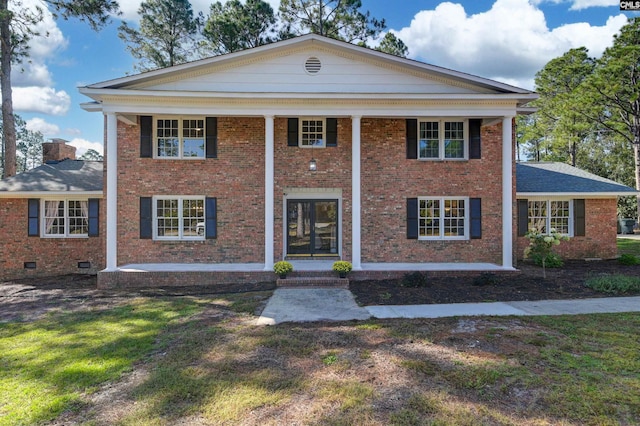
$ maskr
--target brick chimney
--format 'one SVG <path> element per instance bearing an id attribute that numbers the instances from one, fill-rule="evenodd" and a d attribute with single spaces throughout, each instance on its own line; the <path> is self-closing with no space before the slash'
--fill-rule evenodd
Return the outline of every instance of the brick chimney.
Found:
<path id="1" fill-rule="evenodd" d="M 68 145 L 66 140 L 57 138 L 54 138 L 49 142 L 42 143 L 43 153 L 43 163 L 54 162 L 61 161 L 67 159 L 76 160 L 76 147 Z"/>

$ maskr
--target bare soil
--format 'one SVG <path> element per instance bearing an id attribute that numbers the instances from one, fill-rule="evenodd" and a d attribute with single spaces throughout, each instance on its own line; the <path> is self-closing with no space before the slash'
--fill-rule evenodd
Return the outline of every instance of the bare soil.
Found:
<path id="1" fill-rule="evenodd" d="M 566 261 L 562 268 L 546 268 L 546 278 L 543 278 L 543 269 L 531 263 L 522 263 L 518 265 L 519 272 L 511 274 L 484 274 L 484 280 L 469 276 L 449 277 L 437 277 L 426 274 L 426 286 L 417 288 L 405 287 L 401 279 L 397 280 L 364 281 L 351 283 L 350 289 L 361 306 L 382 305 L 456 303 L 498 301 L 524 301 L 607 297 L 612 295 L 594 291 L 585 286 L 586 279 L 593 276 L 612 274 L 620 274 L 640 277 L 640 265 L 630 266 L 620 265 L 616 260 L 576 261 Z"/>
<path id="2" fill-rule="evenodd" d="M 350 289 L 360 306 L 381 305 L 454 303 L 474 302 L 570 299 L 606 297 L 611 295 L 593 291 L 585 286 L 587 277 L 605 274 L 620 274 L 640 276 L 640 265 L 632 266 L 621 265 L 615 260 L 596 261 L 567 261 L 562 268 L 553 269 L 547 268 L 544 279 L 542 268 L 529 263 L 519 264 L 517 273 L 489 275 L 485 283 L 479 283 L 473 276 L 439 277 L 427 275 L 427 286 L 418 288 L 410 288 L 402 285 L 402 280 L 351 281 Z M 179 296 L 186 295 L 201 296 L 232 291 L 229 287 L 222 289 L 204 286 L 197 287 L 157 288 L 126 290 L 98 290 L 96 276 L 88 275 L 65 275 L 61 276 L 16 280 L 0 283 L 0 322 L 33 320 L 50 311 L 71 311 L 95 309 L 106 309 L 124 303 L 132 297 L 145 296 Z M 269 285 L 258 286 L 253 290 L 268 289 Z"/>

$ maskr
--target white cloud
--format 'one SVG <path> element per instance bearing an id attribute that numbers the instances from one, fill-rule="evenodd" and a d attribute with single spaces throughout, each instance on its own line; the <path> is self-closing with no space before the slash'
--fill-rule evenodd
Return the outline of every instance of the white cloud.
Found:
<path id="1" fill-rule="evenodd" d="M 617 6 L 620 4 L 619 0 L 573 0 L 570 10 L 581 10 L 593 7 L 600 7 Z"/>
<path id="2" fill-rule="evenodd" d="M 587 47 L 592 55 L 598 55 L 612 42 L 613 36 L 627 21 L 624 15 L 612 16 L 602 28 L 587 23 L 569 24 L 550 30 L 543 13 L 538 7 L 526 0 L 496 0 L 490 10 L 469 16 L 462 5 L 448 2 L 439 4 L 434 10 L 423 10 L 415 15 L 409 26 L 397 31 L 398 36 L 407 44 L 411 57 L 430 63 L 510 83 L 521 87 L 532 88 L 532 76 L 550 60 L 561 55 L 570 49 L 583 46 Z"/>
<path id="3" fill-rule="evenodd" d="M 138 23 L 140 18 L 138 14 L 138 10 L 143 0 L 129 0 L 120 2 L 120 9 L 122 14 L 119 18 L 126 21 Z M 191 0 L 190 2 L 195 16 L 201 11 L 206 17 L 209 13 L 211 3 L 213 2 L 210 0 Z M 279 5 L 279 0 L 269 0 L 267 1 L 277 12 L 277 6 L 274 7 L 274 3 Z"/>
<path id="4" fill-rule="evenodd" d="M 17 111 L 42 113 L 52 115 L 63 115 L 67 113 L 70 107 L 71 99 L 69 95 L 64 91 L 57 91 L 52 88 L 44 87 L 31 86 L 27 87 L 13 87 L 13 97 L 14 109 Z"/>
<path id="5" fill-rule="evenodd" d="M 31 131 L 38 132 L 42 133 L 45 138 L 59 137 L 60 129 L 58 125 L 46 122 L 43 118 L 35 117 L 26 121 L 26 128 Z"/>
<path id="6" fill-rule="evenodd" d="M 77 148 L 76 157 L 80 157 L 90 149 L 96 150 L 99 154 L 103 155 L 103 144 L 99 142 L 92 142 L 85 139 L 79 138 L 73 138 L 68 144 Z"/>

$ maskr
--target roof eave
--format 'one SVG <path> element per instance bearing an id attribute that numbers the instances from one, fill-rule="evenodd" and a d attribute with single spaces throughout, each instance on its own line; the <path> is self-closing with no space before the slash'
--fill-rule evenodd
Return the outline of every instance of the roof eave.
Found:
<path id="1" fill-rule="evenodd" d="M 516 197 L 522 198 L 529 197 L 570 197 L 574 198 L 578 197 L 583 198 L 611 198 L 625 196 L 636 196 L 640 195 L 640 191 L 617 191 L 613 192 L 516 192 Z"/>
<path id="2" fill-rule="evenodd" d="M 69 191 L 0 191 L 0 197 L 5 199 L 10 198 L 27 198 L 40 197 L 44 198 L 49 197 L 58 197 L 62 196 L 67 197 L 73 196 L 90 197 L 96 197 L 103 198 L 103 191 L 74 191 Z"/>

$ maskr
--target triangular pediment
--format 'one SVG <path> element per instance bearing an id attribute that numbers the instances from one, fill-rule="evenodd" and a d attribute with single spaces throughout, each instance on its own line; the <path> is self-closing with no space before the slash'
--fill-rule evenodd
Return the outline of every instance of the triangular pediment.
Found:
<path id="1" fill-rule="evenodd" d="M 186 64 L 92 85 L 87 88 L 169 92 L 255 93 L 292 94 L 310 93 L 321 94 L 364 94 L 403 95 L 450 94 L 454 95 L 475 94 L 526 94 L 531 92 L 498 82 L 386 54 L 369 49 L 312 34 L 240 52 L 210 58 Z"/>

